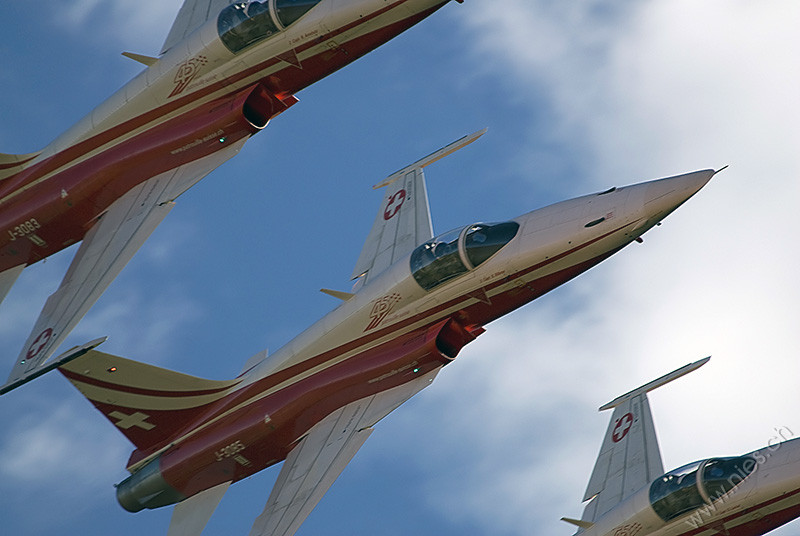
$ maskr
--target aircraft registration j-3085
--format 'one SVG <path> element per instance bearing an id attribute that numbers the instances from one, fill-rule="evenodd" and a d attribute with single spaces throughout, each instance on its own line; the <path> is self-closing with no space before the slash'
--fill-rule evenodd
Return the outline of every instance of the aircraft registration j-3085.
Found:
<path id="1" fill-rule="evenodd" d="M 229 0 L 185 0 L 158 58 L 126 53 L 128 57 L 146 65 L 146 69 L 43 150 L 25 155 L 0 154 L 0 303 L 26 267 L 78 242 L 82 242 L 61 284 L 46 303 L 16 361 L 1 394 L 47 371 L 46 362 L 174 205 L 176 198 L 218 166 L 235 155 L 249 138 L 267 125 L 268 121 L 297 102 L 295 93 L 383 44 L 447 4 L 450 0 L 256 0 L 233 3 Z"/>
<path id="2" fill-rule="evenodd" d="M 239 376 L 229 381 L 204 380 L 93 350 L 99 340 L 68 352 L 59 370 L 136 446 L 126 466 L 132 475 L 117 485 L 117 499 L 130 512 L 175 505 L 169 535 L 199 535 L 230 484 L 284 460 L 266 507 L 249 532 L 253 536 L 293 534 L 368 437 L 376 423 L 432 382 L 440 370 L 455 359 L 463 347 L 484 332 L 486 325 L 586 271 L 634 241 L 701 189 L 716 172 L 708 170 L 617 188 L 557 203 L 503 222 L 471 224 L 434 237 L 422 168 L 479 138 L 483 131 L 466 137 L 393 174 L 379 185 L 387 189 L 352 275 L 357 281 L 351 292 L 322 289 L 343 303 L 271 356 L 262 351 L 248 360 Z"/>

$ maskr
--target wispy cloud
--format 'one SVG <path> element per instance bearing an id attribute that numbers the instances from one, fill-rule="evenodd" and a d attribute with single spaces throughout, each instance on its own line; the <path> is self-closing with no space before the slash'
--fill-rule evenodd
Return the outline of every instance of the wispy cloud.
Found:
<path id="1" fill-rule="evenodd" d="M 115 474 L 119 472 L 119 460 L 125 457 L 127 448 L 121 435 L 119 441 L 107 440 L 98 442 L 97 438 L 109 435 L 98 432 L 102 426 L 103 432 L 108 431 L 108 425 L 81 406 L 72 402 L 65 402 L 54 408 L 45 408 L 40 405 L 22 420 L 12 423 L 0 448 L 0 473 L 6 479 L 14 479 L 22 485 L 31 485 L 38 489 L 45 482 L 61 488 L 57 491 L 66 494 L 74 485 L 93 489 L 100 484 L 107 488 L 107 483 L 100 473 Z"/>
<path id="2" fill-rule="evenodd" d="M 0 440 L 0 494 L 9 499 L 5 507 L 16 512 L 15 520 L 26 519 L 31 533 L 51 533 L 58 528 L 59 520 L 70 520 L 105 507 L 116 508 L 112 484 L 125 477 L 124 465 L 133 446 L 57 373 L 53 372 L 3 397 L 0 413 L 4 433 Z M 105 335 L 112 338 L 100 349 L 128 357 L 147 356 L 147 362 L 157 364 L 179 356 L 175 334 L 197 320 L 203 309 L 188 293 L 177 274 L 165 266 L 175 267 L 176 261 L 167 244 L 175 238 L 171 231 L 153 236 L 152 251 L 148 244 L 71 335 L 61 349 Z M 74 248 L 28 269 L 3 305 L 4 322 L 0 331 L 0 345 L 8 350 L 4 354 L 16 354 L 47 295 L 55 289 L 74 252 Z M 42 504 L 48 505 L 48 516 L 37 516 Z M 175 232 L 180 232 L 182 225 L 178 219 Z"/>
<path id="3" fill-rule="evenodd" d="M 32 533 L 54 533 L 61 523 L 97 507 L 96 498 L 105 503 L 113 499 L 112 479 L 125 477 L 122 467 L 130 449 L 122 435 L 112 431 L 110 425 L 75 397 L 67 400 L 52 398 L 48 396 L 32 398 L 23 394 L 19 400 L 27 400 L 24 411 L 12 416 L 8 405 L 4 406 L 1 417 L 4 424 L 4 433 L 0 443 L 0 488 L 5 499 L 5 508 L 16 513 L 12 525 L 19 519 L 26 519 L 26 530 Z M 47 515 L 42 515 L 42 504 L 46 505 Z"/>
<path id="4" fill-rule="evenodd" d="M 635 245 L 562 290 L 495 325 L 453 364 L 426 396 L 426 410 L 446 413 L 446 441 L 463 449 L 462 460 L 486 460 L 460 473 L 467 486 L 452 478 L 431 480 L 431 496 L 471 506 L 458 511 L 488 528 L 498 524 L 510 533 L 570 534 L 572 530 L 556 521 L 560 515 L 580 515 L 579 499 L 595 458 L 608 415 L 594 415 L 595 408 L 619 394 L 710 352 L 716 356 L 708 368 L 652 395 L 666 465 L 677 465 L 704 456 L 733 454 L 758 448 L 769 439 L 772 427 L 797 422 L 792 382 L 799 372 L 796 359 L 800 338 L 791 324 L 800 312 L 795 272 L 800 263 L 798 248 L 780 231 L 794 227 L 790 200 L 797 200 L 800 163 L 796 150 L 800 108 L 790 89 L 800 87 L 800 68 L 792 57 L 799 7 L 778 3 L 754 6 L 749 3 L 669 1 L 628 2 L 609 11 L 593 0 L 561 4 L 500 0 L 489 10 L 461 10 L 463 22 L 474 37 L 475 60 L 520 98 L 534 90 L 547 96 L 558 136 L 574 138 L 575 158 L 588 159 L 591 181 L 625 183 L 728 163 L 732 166 L 646 238 L 644 248 Z"/>

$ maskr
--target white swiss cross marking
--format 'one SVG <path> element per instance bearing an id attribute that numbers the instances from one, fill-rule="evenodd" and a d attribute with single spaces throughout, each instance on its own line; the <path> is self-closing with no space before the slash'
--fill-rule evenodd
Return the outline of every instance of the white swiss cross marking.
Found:
<path id="1" fill-rule="evenodd" d="M 150 430 L 156 427 L 154 424 L 146 422 L 149 415 L 139 412 L 138 411 L 130 415 L 127 415 L 119 411 L 112 411 L 108 416 L 119 420 L 115 423 L 119 428 L 127 430 L 135 426 L 145 430 Z"/>
<path id="2" fill-rule="evenodd" d="M 39 334 L 30 347 L 26 355 L 26 359 L 32 359 L 38 355 L 47 345 L 50 341 L 53 334 L 52 328 L 47 328 Z"/>
<path id="3" fill-rule="evenodd" d="M 406 199 L 406 192 L 403 188 L 389 197 L 384 213 L 384 220 L 388 220 L 395 216 L 398 213 Z"/>
<path id="4" fill-rule="evenodd" d="M 612 435 L 612 439 L 615 443 L 620 441 L 626 436 L 632 425 L 633 421 L 633 415 L 630 413 L 626 413 L 617 421 L 614 429 Z"/>

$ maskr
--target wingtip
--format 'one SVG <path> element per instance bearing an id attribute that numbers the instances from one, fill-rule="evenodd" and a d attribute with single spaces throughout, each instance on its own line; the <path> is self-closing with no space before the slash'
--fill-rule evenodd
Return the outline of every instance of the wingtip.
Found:
<path id="1" fill-rule="evenodd" d="M 591 528 L 595 523 L 566 517 L 561 517 L 560 519 L 565 522 L 576 526 L 582 529 L 587 529 Z"/>
<path id="2" fill-rule="evenodd" d="M 149 67 L 155 64 L 159 59 L 154 57 L 139 54 L 128 52 L 122 52 L 121 55 L 127 58 Z"/>
<path id="3" fill-rule="evenodd" d="M 27 374 L 13 379 L 10 378 L 4 386 L 0 387 L 0 395 L 5 394 L 35 379 L 80 357 L 106 341 L 109 337 L 105 336 L 79 346 L 76 346 L 66 351 L 50 362 L 33 370 Z"/>

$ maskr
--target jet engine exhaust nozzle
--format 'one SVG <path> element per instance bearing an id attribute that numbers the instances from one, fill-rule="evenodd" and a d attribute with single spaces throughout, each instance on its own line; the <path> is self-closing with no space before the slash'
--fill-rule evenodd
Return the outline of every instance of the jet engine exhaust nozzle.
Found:
<path id="1" fill-rule="evenodd" d="M 117 499 L 120 505 L 126 510 L 133 513 L 140 511 L 146 508 L 152 509 L 177 503 L 187 498 L 165 482 L 161 473 L 159 459 L 155 458 L 141 469 L 117 485 L 116 489 Z"/>

